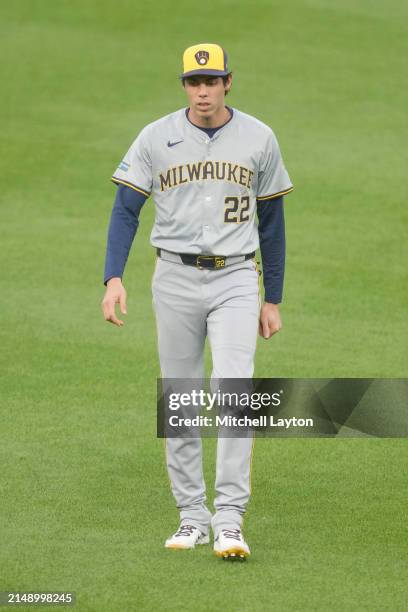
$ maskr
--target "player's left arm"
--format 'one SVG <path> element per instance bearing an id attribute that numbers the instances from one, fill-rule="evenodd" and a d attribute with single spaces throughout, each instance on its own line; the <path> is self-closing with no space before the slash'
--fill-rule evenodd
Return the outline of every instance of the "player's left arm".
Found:
<path id="1" fill-rule="evenodd" d="M 259 333 L 263 338 L 268 339 L 282 328 L 282 322 L 279 309 L 279 305 L 282 301 L 285 261 L 285 250 L 286 246 L 285 235 L 283 196 L 269 200 L 257 202 L 257 211 L 259 223 L 258 228 L 263 271 L 263 279 L 265 291 L 265 301 L 261 309 L 259 323 Z"/>
<path id="2" fill-rule="evenodd" d="M 278 142 L 274 133 L 270 129 L 259 165 L 257 196 L 257 209 L 259 221 L 258 227 L 263 265 L 265 293 L 265 302 L 261 309 L 259 332 L 266 340 L 283 327 L 279 311 L 279 307 L 282 297 L 285 257 L 285 232 L 283 208 L 283 196 L 291 192 L 293 187 L 282 158 Z"/>

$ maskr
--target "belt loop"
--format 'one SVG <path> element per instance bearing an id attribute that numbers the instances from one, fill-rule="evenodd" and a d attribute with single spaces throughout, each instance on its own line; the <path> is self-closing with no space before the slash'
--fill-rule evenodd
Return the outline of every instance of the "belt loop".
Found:
<path id="1" fill-rule="evenodd" d="M 156 249 L 157 253 L 157 256 L 160 257 L 161 257 L 161 249 L 159 248 Z"/>

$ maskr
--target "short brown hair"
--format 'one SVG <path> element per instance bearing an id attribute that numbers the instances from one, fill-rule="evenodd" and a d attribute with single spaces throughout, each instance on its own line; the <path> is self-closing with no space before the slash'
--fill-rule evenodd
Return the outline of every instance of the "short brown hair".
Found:
<path id="1" fill-rule="evenodd" d="M 231 72 L 226 75 L 221 76 L 221 77 L 223 81 L 224 85 L 226 85 L 228 79 L 232 72 Z M 185 80 L 189 77 L 185 77 L 180 80 L 182 80 L 183 88 L 185 85 Z M 229 91 L 225 90 L 225 95 L 228 95 Z M 213 75 L 202 75 L 211 77 Z"/>

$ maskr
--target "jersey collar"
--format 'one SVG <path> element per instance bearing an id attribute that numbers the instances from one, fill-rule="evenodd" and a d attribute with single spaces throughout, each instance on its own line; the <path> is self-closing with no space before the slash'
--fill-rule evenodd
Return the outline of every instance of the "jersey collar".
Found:
<path id="1" fill-rule="evenodd" d="M 233 124 L 236 113 L 235 109 L 226 105 L 226 107 L 229 111 L 231 116 L 223 125 L 219 127 L 211 139 L 205 131 L 199 127 L 192 123 L 188 117 L 188 108 L 185 108 L 183 112 L 184 121 L 187 126 L 193 132 L 195 136 L 199 137 L 200 141 L 208 142 L 216 140 L 219 136 L 226 129 Z"/>

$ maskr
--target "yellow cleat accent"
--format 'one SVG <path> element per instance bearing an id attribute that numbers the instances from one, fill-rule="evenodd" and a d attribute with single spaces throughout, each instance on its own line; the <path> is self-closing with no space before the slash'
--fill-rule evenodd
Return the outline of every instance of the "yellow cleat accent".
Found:
<path id="1" fill-rule="evenodd" d="M 242 559 L 245 559 L 250 556 L 250 553 L 248 553 L 244 550 L 238 547 L 233 547 L 231 548 L 226 550 L 220 551 L 214 551 L 214 553 L 217 557 L 230 558 L 236 558 L 237 556 Z"/>

